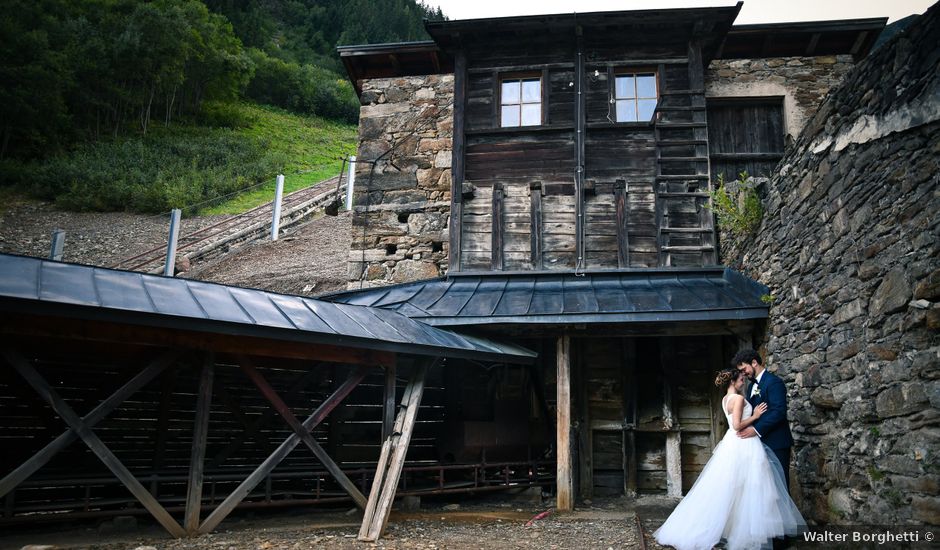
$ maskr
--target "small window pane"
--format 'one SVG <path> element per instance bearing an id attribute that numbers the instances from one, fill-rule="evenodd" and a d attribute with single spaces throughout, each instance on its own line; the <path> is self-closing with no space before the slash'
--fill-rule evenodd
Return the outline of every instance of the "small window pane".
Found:
<path id="1" fill-rule="evenodd" d="M 502 83 L 501 102 L 503 104 L 520 103 L 520 81 L 516 80 L 514 81 L 505 81 Z"/>
<path id="2" fill-rule="evenodd" d="M 620 76 L 615 79 L 616 85 L 616 91 L 615 98 L 631 98 L 635 97 L 634 78 L 631 76 Z"/>
<path id="3" fill-rule="evenodd" d="M 520 115 L 518 106 L 505 106 L 501 108 L 501 127 L 511 127 L 520 125 L 520 121 L 519 117 Z"/>
<path id="4" fill-rule="evenodd" d="M 636 114 L 635 100 L 616 100 L 616 120 L 619 122 L 630 122 L 637 121 Z"/>
<path id="5" fill-rule="evenodd" d="M 541 125 L 541 104 L 524 104 L 522 107 L 522 126 Z"/>
<path id="6" fill-rule="evenodd" d="M 652 119 L 657 102 L 655 99 L 650 100 L 644 99 L 638 100 L 638 116 L 637 120 L 644 121 L 648 121 Z"/>
<path id="7" fill-rule="evenodd" d="M 637 75 L 637 93 L 639 98 L 656 98 L 656 88 L 655 75 L 650 74 L 648 75 Z"/>
<path id="8" fill-rule="evenodd" d="M 541 100 L 540 80 L 531 80 L 522 82 L 522 101 L 526 103 L 540 102 Z"/>

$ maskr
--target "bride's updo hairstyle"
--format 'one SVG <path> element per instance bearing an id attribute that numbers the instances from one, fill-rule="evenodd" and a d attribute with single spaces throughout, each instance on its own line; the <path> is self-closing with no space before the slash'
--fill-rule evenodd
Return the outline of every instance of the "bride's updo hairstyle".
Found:
<path id="1" fill-rule="evenodd" d="M 727 368 L 718 372 L 715 379 L 715 385 L 721 389 L 726 390 L 730 384 L 736 381 L 736 380 L 745 373 L 734 368 Z"/>

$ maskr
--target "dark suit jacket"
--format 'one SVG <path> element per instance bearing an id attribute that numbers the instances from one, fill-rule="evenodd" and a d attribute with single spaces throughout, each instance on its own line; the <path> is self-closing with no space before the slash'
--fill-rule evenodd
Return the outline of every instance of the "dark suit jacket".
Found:
<path id="1" fill-rule="evenodd" d="M 752 425 L 760 435 L 763 443 L 771 449 L 781 449 L 793 446 L 793 441 L 787 416 L 787 401 L 785 385 L 781 379 L 769 371 L 765 371 L 758 385 L 761 394 L 751 397 L 751 384 L 749 384 L 747 390 L 748 401 L 754 408 L 761 403 L 767 403 L 769 409 Z"/>

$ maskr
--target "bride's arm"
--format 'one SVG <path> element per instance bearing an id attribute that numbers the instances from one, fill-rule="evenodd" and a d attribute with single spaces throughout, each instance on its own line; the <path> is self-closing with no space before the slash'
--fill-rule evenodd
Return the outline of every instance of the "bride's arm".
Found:
<path id="1" fill-rule="evenodd" d="M 765 403 L 762 403 L 755 408 L 751 416 L 743 420 L 741 418 L 743 414 L 745 399 L 741 396 L 735 396 L 732 411 L 732 427 L 735 431 L 739 431 L 749 426 L 753 423 L 766 411 L 767 407 Z"/>

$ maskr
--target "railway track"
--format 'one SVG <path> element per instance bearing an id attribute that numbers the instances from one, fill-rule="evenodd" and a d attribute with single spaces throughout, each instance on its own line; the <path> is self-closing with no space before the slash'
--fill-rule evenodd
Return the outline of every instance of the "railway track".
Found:
<path id="1" fill-rule="evenodd" d="M 186 257 L 192 260 L 197 260 L 221 248 L 263 237 L 268 234 L 273 214 L 273 200 L 237 215 L 227 217 L 207 226 L 194 228 L 187 232 L 186 219 L 182 221 L 177 247 L 177 257 Z M 281 229 L 302 219 L 314 211 L 323 208 L 336 198 L 336 186 L 340 176 L 337 176 L 283 196 L 281 210 Z M 116 269 L 154 273 L 162 272 L 166 254 L 166 243 L 120 261 L 109 267 Z M 340 199 L 344 195 L 341 189 Z"/>

